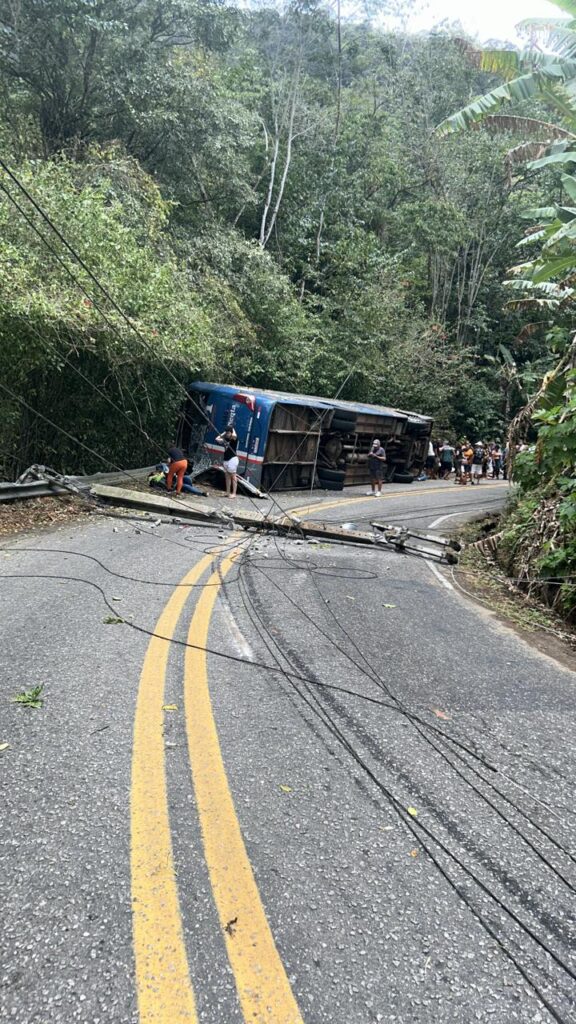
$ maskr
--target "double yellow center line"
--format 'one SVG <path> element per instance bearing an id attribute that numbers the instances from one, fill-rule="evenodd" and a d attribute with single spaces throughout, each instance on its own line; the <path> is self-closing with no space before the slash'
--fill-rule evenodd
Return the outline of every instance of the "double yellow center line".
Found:
<path id="1" fill-rule="evenodd" d="M 162 636 L 151 639 L 142 671 L 135 718 L 131 802 L 131 858 L 135 967 L 140 1024 L 197 1024 L 198 1015 L 185 944 L 171 838 L 163 734 L 166 675 L 170 646 L 191 586 L 213 565 L 214 556 L 206 556 L 185 576 L 163 610 L 154 631 Z M 228 784 L 210 700 L 206 652 L 210 621 L 221 584 L 242 549 L 236 548 L 202 587 L 189 630 L 186 654 L 184 681 L 186 735 L 200 825 L 212 890 L 244 1018 L 252 1024 L 303 1024 L 271 931 L 249 861 Z"/>
<path id="2" fill-rule="evenodd" d="M 217 551 L 202 558 L 175 589 L 159 618 L 146 655 L 140 679 L 134 727 L 131 802 L 131 862 L 135 966 L 140 1024 L 197 1024 L 198 1018 L 184 937 L 179 894 L 175 872 L 169 814 L 163 729 L 167 666 L 172 641 L 191 590 L 214 565 Z M 303 1024 L 273 937 L 248 858 L 228 784 L 210 700 L 206 652 L 210 622 L 220 586 L 241 551 L 240 546 L 227 556 L 201 589 L 188 634 L 189 646 L 186 651 L 184 677 L 185 719 L 190 763 L 207 866 L 220 923 L 244 1018 L 251 1024 Z M 367 501 L 360 496 L 321 503 L 322 510 Z M 303 516 L 319 506 L 309 505 L 291 511 Z M 446 490 L 437 486 L 418 493 Z M 387 492 L 390 499 L 406 492 Z"/>

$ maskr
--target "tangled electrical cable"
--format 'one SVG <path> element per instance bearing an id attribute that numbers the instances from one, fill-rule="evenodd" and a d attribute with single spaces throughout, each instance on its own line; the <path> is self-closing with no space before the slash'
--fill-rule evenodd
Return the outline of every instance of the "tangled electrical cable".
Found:
<path id="1" fill-rule="evenodd" d="M 570 890 L 574 892 L 574 886 L 568 880 L 561 871 L 546 858 L 522 832 L 518 827 L 507 819 L 498 808 L 494 805 L 492 801 L 479 791 L 477 786 L 470 782 L 450 760 L 443 751 L 439 751 L 440 754 L 464 781 L 473 788 L 499 815 L 528 845 L 539 858 L 548 867 L 557 875 Z M 574 979 L 574 975 L 570 968 L 563 962 L 561 957 L 558 957 L 556 953 L 548 947 L 547 943 L 543 942 L 538 935 L 535 934 L 532 929 L 523 922 L 513 910 L 503 904 L 494 893 L 490 892 L 482 881 L 476 877 L 474 872 L 470 872 L 466 866 L 459 862 L 459 866 L 475 880 L 484 891 L 491 895 L 517 925 L 521 928 L 532 938 L 534 942 L 542 948 L 556 960 L 557 964 L 561 967 Z M 533 980 L 529 978 L 521 965 L 516 960 L 510 950 L 503 946 L 501 941 L 497 936 L 493 936 L 506 954 L 517 967 L 536 993 L 542 999 L 543 1003 L 546 1008 L 554 1018 L 554 1020 L 560 1021 L 563 1019 L 552 1006 L 541 989 Z M 568 851 L 555 839 L 549 835 L 546 830 L 531 818 L 520 808 L 508 798 L 496 787 L 492 784 L 491 786 L 500 799 L 505 799 L 510 807 L 522 813 L 532 825 L 540 831 L 541 835 L 545 836 L 547 839 L 563 853 L 569 857 L 572 861 L 576 862 L 576 858 Z M 362 759 L 359 760 L 356 756 L 357 752 L 351 750 L 351 744 L 341 735 L 338 735 L 342 732 L 329 716 L 329 724 L 326 720 L 327 712 L 325 708 L 322 711 L 324 724 L 329 728 L 332 733 L 337 735 L 343 741 L 349 753 L 362 765 Z M 418 723 L 428 729 L 429 723 L 423 721 L 417 716 L 415 716 L 402 707 L 401 702 L 392 694 L 397 703 L 395 710 L 399 711 L 411 720 L 412 724 Z M 281 652 L 288 665 L 293 668 L 293 662 L 292 657 L 288 657 L 285 652 L 280 646 L 278 639 L 270 634 L 268 630 L 269 644 L 264 639 L 264 643 L 271 653 L 274 652 L 269 643 L 272 642 Z M 441 730 L 434 727 L 428 731 L 433 731 L 439 734 L 444 740 L 449 739 L 454 742 L 453 737 L 449 737 Z M 453 857 L 450 852 L 443 848 L 442 842 L 438 840 L 438 837 L 434 836 L 429 833 L 428 838 L 432 839 L 436 842 L 438 841 L 440 848 Z M 241 583 L 240 593 L 246 608 L 246 589 Z M 311 620 L 302 609 L 301 604 L 295 605 L 301 613 L 318 628 L 318 624 Z M 484 761 L 485 766 L 494 770 L 493 766 L 489 765 L 482 759 L 468 749 L 467 753 L 475 757 L 480 761 Z M 265 623 L 263 624 L 261 616 L 259 616 L 259 631 L 261 636 L 262 631 L 266 631 Z M 472 766 L 466 763 L 465 759 L 459 758 L 468 771 L 472 770 Z M 488 781 L 482 774 L 476 772 L 477 776 L 487 785 Z M 291 685 L 293 685 L 294 673 L 286 673 L 290 677 Z M 448 880 L 454 889 L 455 888 L 462 899 L 462 893 Z M 324 633 L 323 635 L 329 639 L 334 643 L 333 638 Z M 318 703 L 318 697 L 313 694 L 312 699 Z M 353 638 L 346 633 L 346 637 L 354 643 Z M 295 603 L 282 591 L 291 603 Z M 328 611 L 334 616 L 332 610 L 328 607 Z M 470 907 L 472 912 L 476 912 L 474 907 Z M 253 615 L 250 615 L 252 622 L 254 622 Z M 422 734 L 421 728 L 417 730 Z M 269 573 L 264 573 L 267 578 Z M 452 756 L 454 756 L 454 751 L 451 751 Z M 486 921 L 481 922 L 486 926 Z M 356 666 L 362 671 L 362 667 Z M 305 703 L 311 703 L 307 699 Z M 434 856 L 431 856 L 431 859 L 435 860 Z M 342 652 L 347 656 L 349 657 L 346 652 Z M 429 742 L 429 737 L 425 737 Z M 490 926 L 487 930 L 490 932 Z M 425 851 L 430 854 L 429 850 Z M 338 645 L 335 645 L 339 650 Z M 252 612 L 254 610 L 252 605 Z M 434 748 L 438 750 L 437 746 Z M 374 671 L 373 667 L 370 668 Z M 459 859 L 455 858 L 458 862 Z M 355 661 L 353 664 L 357 664 Z M 366 676 L 367 674 L 364 670 Z M 386 687 L 387 692 L 389 692 Z"/>
<path id="2" fill-rule="evenodd" d="M 274 581 L 262 567 L 255 566 L 267 580 L 296 610 L 310 624 L 344 656 L 352 665 L 390 697 L 399 713 L 409 719 L 426 742 L 431 742 L 428 737 L 422 735 L 421 727 L 452 743 L 492 772 L 500 771 L 483 756 L 471 749 L 470 742 L 466 745 L 409 710 L 387 685 L 333 610 L 326 602 L 315 577 L 311 575 L 311 579 L 327 613 L 341 631 L 360 658 L 360 662 L 334 642 L 333 636 L 322 629 L 318 622 L 305 612 L 301 604 L 295 600 Z M 499 797 L 525 816 L 533 828 L 543 835 L 576 865 L 576 857 L 562 846 L 537 822 L 527 815 L 491 782 L 485 778 L 457 752 L 451 751 L 452 756 L 456 756 L 464 766 L 497 793 Z M 576 893 L 576 888 L 552 865 L 548 864 L 564 883 Z M 518 833 L 534 851 L 539 858 L 540 853 L 522 833 Z M 431 743 L 445 761 L 447 756 Z M 458 768 L 451 765 L 457 775 L 462 775 Z M 507 821 L 511 828 L 517 832 L 516 826 Z M 498 808 L 493 807 L 497 814 L 502 815 Z"/>
<path id="3" fill-rule="evenodd" d="M 496 903 L 521 930 L 525 933 L 563 969 L 575 981 L 576 976 L 572 970 L 552 948 L 544 941 L 509 907 L 430 829 L 421 822 L 408 817 L 405 806 L 373 772 L 351 742 L 346 736 L 325 707 L 318 707 L 319 697 L 313 692 L 304 695 L 294 681 L 297 677 L 294 668 L 293 653 L 289 655 L 281 648 L 277 638 L 272 636 L 252 603 L 252 610 L 260 627 L 260 634 L 266 647 L 289 682 L 304 702 L 348 752 L 356 763 L 386 797 L 414 837 L 418 841 L 447 882 L 500 947 L 502 951 L 513 964 L 557 1022 L 564 1022 L 562 1017 L 548 999 L 541 987 L 528 973 L 482 913 L 480 913 L 442 865 L 426 840 L 436 843 L 439 849 L 478 885 L 480 889 Z M 273 647 L 277 648 L 292 671 L 283 668 L 274 653 Z M 240 593 L 245 603 L 246 597 L 245 588 L 240 587 Z M 255 618 L 244 604 L 253 624 Z M 421 832 L 427 837 L 424 841 Z"/>
<path id="4" fill-rule="evenodd" d="M 540 987 L 504 943 L 501 937 L 469 899 L 438 859 L 429 843 L 435 843 L 441 851 L 480 887 L 511 919 L 522 930 L 563 969 L 576 980 L 576 976 L 557 953 L 545 942 L 474 873 L 434 832 L 421 822 L 415 822 L 409 817 L 402 802 L 376 775 L 344 734 L 327 709 L 319 706 L 318 689 L 328 691 L 339 691 L 369 702 L 387 706 L 385 701 L 377 701 L 357 692 L 323 683 L 311 675 L 288 669 L 281 665 L 275 655 L 273 665 L 254 659 L 246 659 L 217 650 L 208 646 L 204 647 L 170 637 L 164 637 L 135 623 L 123 619 L 126 625 L 150 637 L 157 637 L 179 646 L 190 647 L 236 663 L 261 668 L 268 672 L 279 674 L 290 681 L 290 686 L 295 686 L 301 698 L 322 721 L 327 728 L 388 800 L 405 825 L 420 844 L 450 886 L 466 904 L 471 912 L 520 972 L 526 982 L 540 999 L 559 1024 L 565 1024 Z M 83 583 L 93 588 L 99 593 L 108 609 L 116 615 L 117 609 L 111 605 L 103 588 L 92 581 L 76 577 L 42 574 L 4 574 L 3 579 L 34 578 L 61 579 Z M 240 579 L 247 557 L 245 552 L 239 560 Z M 308 687 L 307 694 L 299 690 L 298 684 Z M 414 718 L 411 713 L 401 709 L 409 718 Z M 278 646 L 278 640 L 271 641 Z M 290 660 L 283 655 L 289 665 Z"/>

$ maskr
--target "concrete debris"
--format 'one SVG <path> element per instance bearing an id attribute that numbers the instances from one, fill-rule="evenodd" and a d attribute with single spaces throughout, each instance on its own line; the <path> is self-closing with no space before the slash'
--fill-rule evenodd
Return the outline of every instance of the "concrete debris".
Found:
<path id="1" fill-rule="evenodd" d="M 204 502 L 200 503 L 191 501 L 188 497 L 178 499 L 153 493 L 129 490 L 125 488 L 96 484 L 91 489 L 92 496 L 126 507 L 177 515 L 179 520 L 187 519 L 199 524 L 219 526 L 219 537 L 225 528 L 249 530 L 264 534 L 288 535 L 295 539 L 305 540 L 310 544 L 318 545 L 321 541 L 392 548 L 403 553 L 417 555 L 452 564 L 457 562 L 456 543 L 434 534 L 421 535 L 403 527 L 398 527 L 376 522 L 371 523 L 371 532 L 349 528 L 353 524 L 346 524 L 347 530 L 338 524 L 298 519 L 289 512 L 279 515 L 274 515 L 238 508 L 226 513 Z"/>

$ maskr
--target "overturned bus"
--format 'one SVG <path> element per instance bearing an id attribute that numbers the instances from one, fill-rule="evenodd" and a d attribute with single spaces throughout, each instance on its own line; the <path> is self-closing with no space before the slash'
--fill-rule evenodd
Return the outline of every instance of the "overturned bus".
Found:
<path id="1" fill-rule="evenodd" d="M 388 479 L 409 483 L 420 473 L 425 463 L 433 422 L 429 417 L 376 405 L 196 381 L 187 388 L 189 396 L 180 418 L 178 440 L 198 472 L 221 460 L 223 447 L 216 442 L 217 436 L 228 426 L 233 426 L 238 436 L 239 474 L 256 487 L 266 491 L 320 487 L 331 490 L 341 490 L 344 486 L 365 484 L 369 481 L 368 455 L 373 439 L 378 436 L 386 450 Z"/>

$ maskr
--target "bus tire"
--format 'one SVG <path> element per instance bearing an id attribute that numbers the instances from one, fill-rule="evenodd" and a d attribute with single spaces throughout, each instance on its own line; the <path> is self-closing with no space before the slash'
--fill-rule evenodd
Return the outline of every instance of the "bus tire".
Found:
<path id="1" fill-rule="evenodd" d="M 320 478 L 319 482 L 319 486 L 321 489 L 333 491 L 342 491 L 344 488 L 344 481 L 333 481 Z"/>
<path id="2" fill-rule="evenodd" d="M 329 467 L 319 466 L 317 470 L 319 479 L 322 480 L 339 483 L 344 481 L 346 474 L 344 470 L 327 468 Z"/>
<path id="3" fill-rule="evenodd" d="M 335 432 L 348 434 L 349 433 L 353 433 L 356 425 L 356 417 L 353 419 L 343 419 L 339 416 L 333 418 L 330 425 L 330 430 Z"/>
<path id="4" fill-rule="evenodd" d="M 356 421 L 358 413 L 354 410 L 352 410 L 338 407 L 334 409 L 334 418 L 338 418 L 342 420 L 349 421 Z"/>

